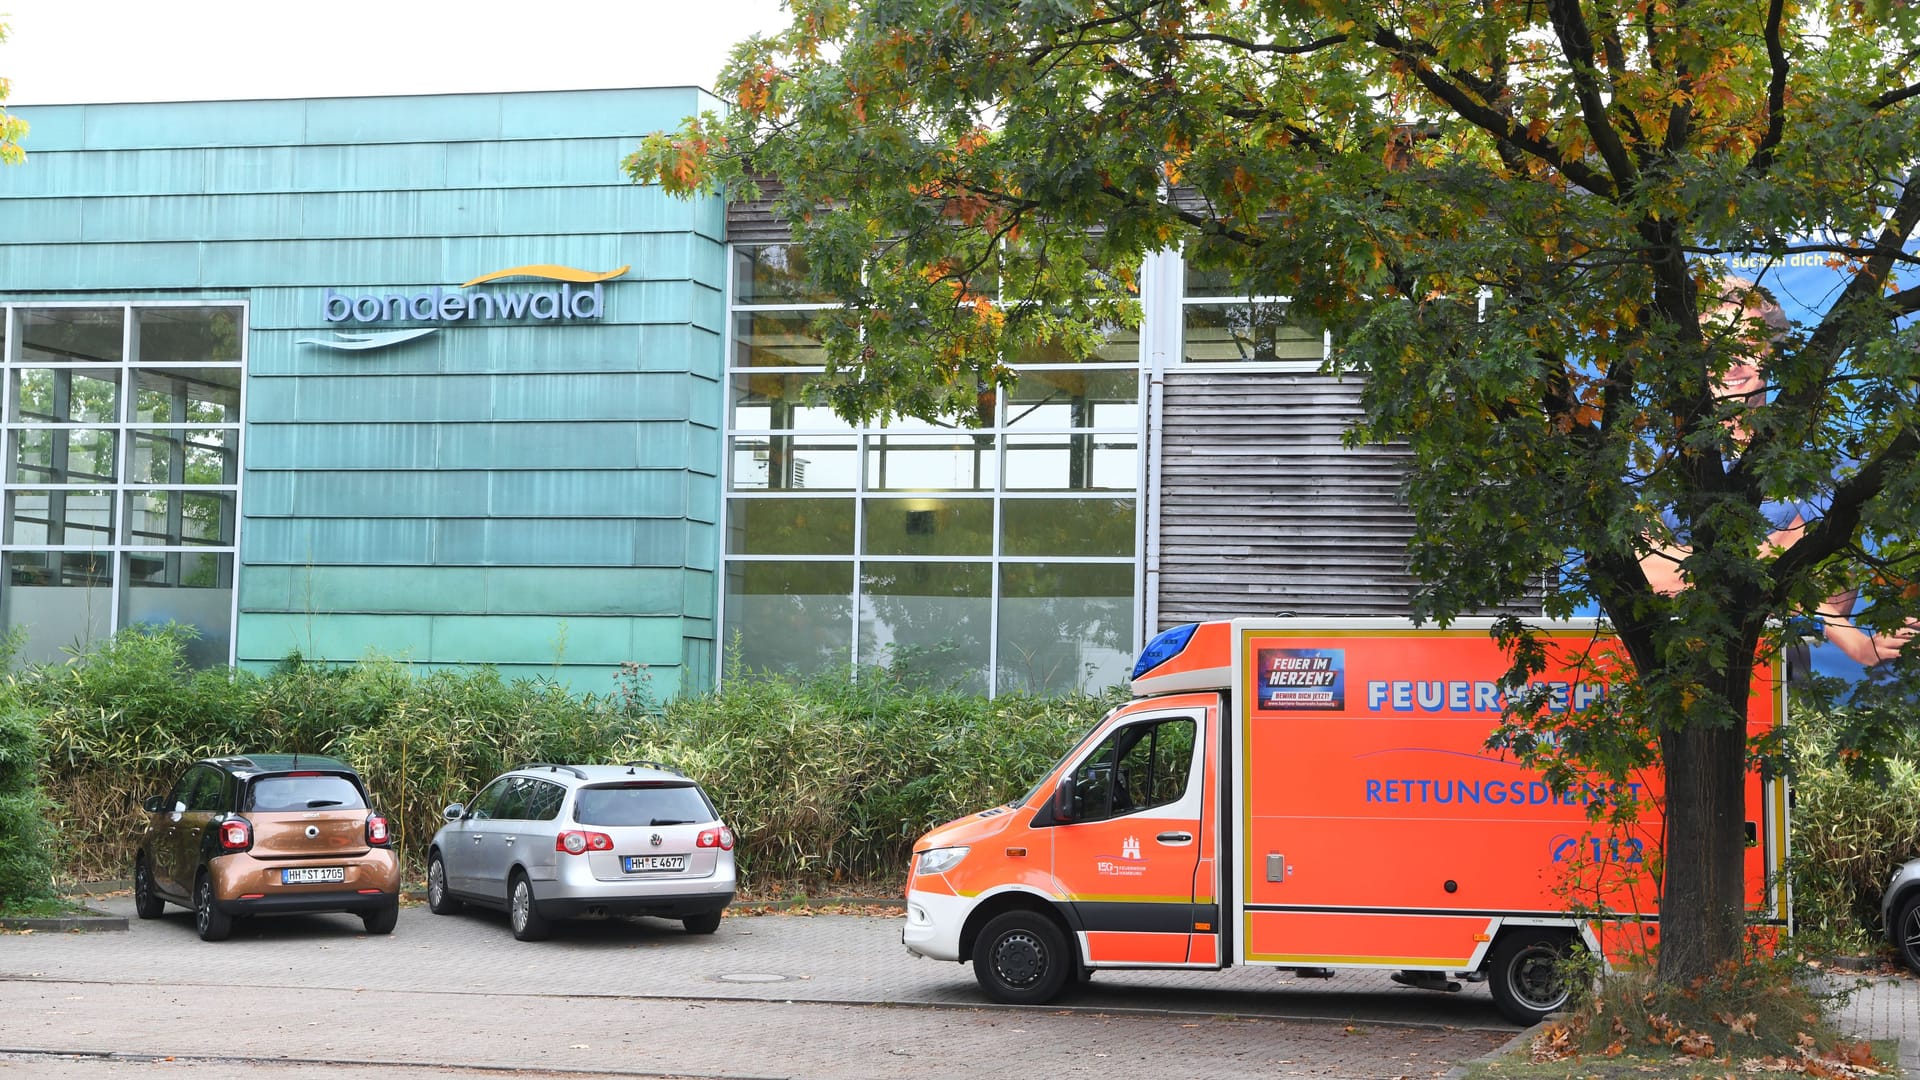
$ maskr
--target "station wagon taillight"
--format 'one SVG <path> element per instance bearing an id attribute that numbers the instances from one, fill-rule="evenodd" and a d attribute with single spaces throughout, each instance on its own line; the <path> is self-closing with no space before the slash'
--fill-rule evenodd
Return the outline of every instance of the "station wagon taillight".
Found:
<path id="1" fill-rule="evenodd" d="M 237 818 L 222 822 L 219 827 L 219 838 L 222 848 L 229 851 L 238 851 L 250 849 L 252 842 L 252 834 L 250 822 Z"/>
<path id="2" fill-rule="evenodd" d="M 390 842 L 390 834 L 387 819 L 379 815 L 370 815 L 365 823 L 366 843 L 371 846 L 382 847 L 387 846 Z"/>
<path id="3" fill-rule="evenodd" d="M 698 834 L 696 846 L 700 848 L 718 848 L 722 850 L 729 851 L 733 849 L 735 841 L 734 836 L 730 828 L 723 826 L 716 829 L 707 829 Z"/>
<path id="4" fill-rule="evenodd" d="M 589 831 L 567 830 L 559 833 L 556 838 L 556 851 L 577 855 L 587 851 L 611 851 L 614 845 L 612 838 L 607 834 Z"/>

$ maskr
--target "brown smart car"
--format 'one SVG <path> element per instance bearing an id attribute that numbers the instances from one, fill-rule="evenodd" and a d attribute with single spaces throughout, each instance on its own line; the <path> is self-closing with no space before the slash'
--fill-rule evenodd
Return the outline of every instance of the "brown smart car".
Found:
<path id="1" fill-rule="evenodd" d="M 364 785 L 355 770 L 334 759 L 304 755 L 257 755 L 205 759 L 190 766 L 167 795 L 145 800 L 147 821 L 134 861 L 135 910 L 142 919 L 158 918 L 168 901 L 193 910 L 200 938 L 215 942 L 228 936 L 236 917 L 301 912 L 346 912 L 360 915 L 368 934 L 391 933 L 398 916 L 399 862 L 391 848 L 386 817 L 371 809 Z"/>

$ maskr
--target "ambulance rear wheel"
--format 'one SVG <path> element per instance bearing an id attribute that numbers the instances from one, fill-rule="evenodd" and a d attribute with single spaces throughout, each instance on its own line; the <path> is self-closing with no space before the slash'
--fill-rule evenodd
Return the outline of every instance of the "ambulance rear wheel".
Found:
<path id="1" fill-rule="evenodd" d="M 1046 1003 L 1056 997 L 1078 967 L 1078 959 L 1069 954 L 1065 936 L 1054 921 L 1037 912 L 1018 910 L 1004 913 L 988 922 L 976 940 L 972 957 L 977 980 L 989 996 L 1000 1003 L 1027 1005 Z"/>
<path id="2" fill-rule="evenodd" d="M 1574 949 L 1572 941 L 1564 932 L 1546 928 L 1531 929 L 1521 928 L 1504 933 L 1495 944 L 1488 961 L 1488 983 L 1497 1008 L 1510 1021 L 1525 1026 L 1535 1024 L 1566 1005 L 1572 995 L 1573 987 L 1566 962 Z"/>

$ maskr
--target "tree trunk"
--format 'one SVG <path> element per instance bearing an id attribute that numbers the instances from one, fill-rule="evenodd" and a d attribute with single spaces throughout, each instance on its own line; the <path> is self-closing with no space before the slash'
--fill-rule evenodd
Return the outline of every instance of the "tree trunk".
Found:
<path id="1" fill-rule="evenodd" d="M 1660 742 L 1666 780 L 1666 826 L 1664 876 L 1660 914 L 1658 979 L 1670 985 L 1685 985 L 1741 955 L 1746 899 L 1744 864 L 1746 809 L 1744 799 L 1746 733 L 1743 724 L 1724 726 L 1694 725 L 1683 731 L 1663 733 Z"/>

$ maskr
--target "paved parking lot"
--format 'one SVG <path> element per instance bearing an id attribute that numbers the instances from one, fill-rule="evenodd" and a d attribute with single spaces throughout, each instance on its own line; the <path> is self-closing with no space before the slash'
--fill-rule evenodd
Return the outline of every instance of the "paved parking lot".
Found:
<path id="1" fill-rule="evenodd" d="M 110 934 L 42 934 L 0 938 L 0 1009 L 6 1010 L 0 1064 L 34 1076 L 106 1076 L 152 1068 L 231 1076 L 247 1059 L 279 1059 L 274 1072 L 405 1076 L 400 1066 L 565 1071 L 570 1075 L 729 1077 L 866 1077 L 1182 1075 L 1339 1078 L 1434 1077 L 1514 1036 L 1479 986 L 1448 996 L 1395 987 L 1381 976 L 1302 981 L 1259 969 L 1218 973 L 1105 972 L 1057 1008 L 1017 1009 L 988 1004 L 963 966 L 913 959 L 899 944 L 899 919 L 856 915 L 730 915 L 713 937 L 689 937 L 674 923 L 651 920 L 562 924 L 549 943 L 516 943 L 499 915 L 484 912 L 443 919 L 411 905 L 391 938 L 367 937 L 350 916 L 262 919 L 219 945 L 198 942 L 184 910 Z M 60 1059 L 51 1052 L 117 1054 L 118 1058 Z M 127 914 L 131 904 L 115 897 L 102 906 Z"/>

